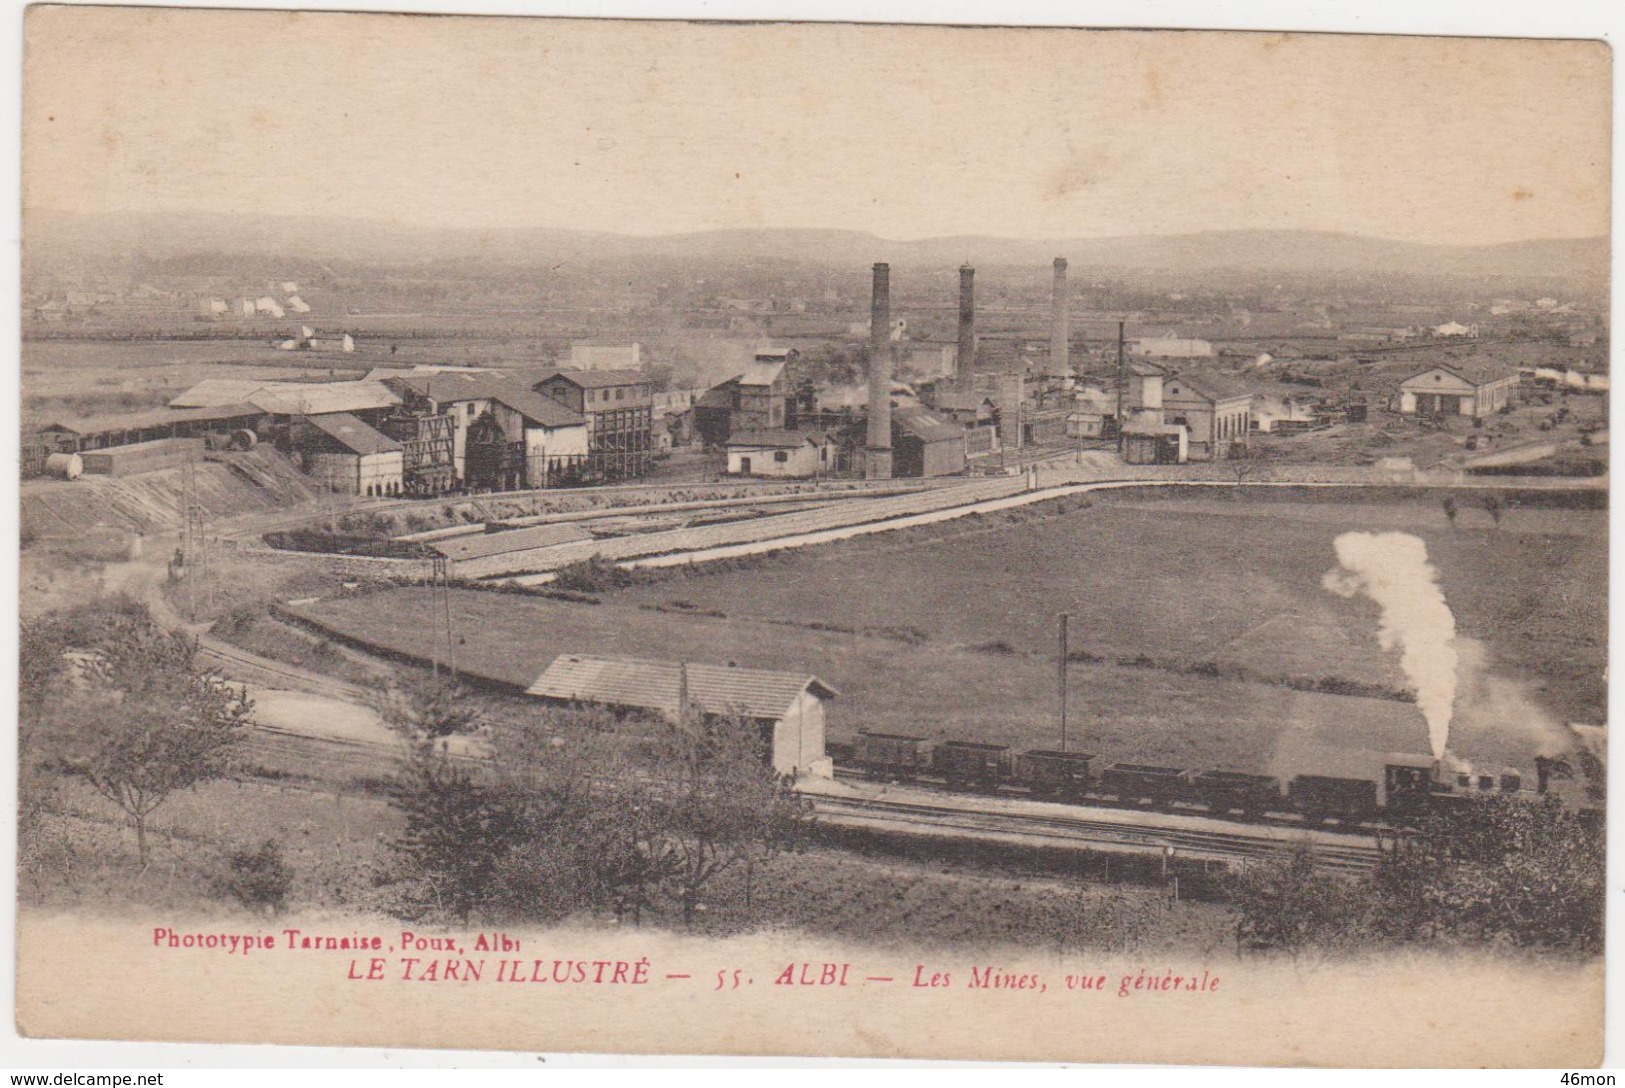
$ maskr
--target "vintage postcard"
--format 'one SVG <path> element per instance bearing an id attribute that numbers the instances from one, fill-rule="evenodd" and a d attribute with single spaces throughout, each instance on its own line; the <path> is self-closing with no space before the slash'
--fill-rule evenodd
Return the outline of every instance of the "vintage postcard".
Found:
<path id="1" fill-rule="evenodd" d="M 1609 403 L 1610 49 L 1599 41 L 567 19 L 36 5 L 24 20 L 17 1025 L 30 1037 L 564 1051 L 1266 1065 L 1595 1067 L 1602 1059 Z"/>

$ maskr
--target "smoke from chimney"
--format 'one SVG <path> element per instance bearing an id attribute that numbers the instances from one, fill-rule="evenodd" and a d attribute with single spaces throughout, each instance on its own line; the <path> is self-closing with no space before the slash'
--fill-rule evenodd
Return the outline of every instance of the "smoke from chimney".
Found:
<path id="1" fill-rule="evenodd" d="M 1412 534 L 1350 532 L 1338 536 L 1334 543 L 1340 566 L 1325 574 L 1322 586 L 1333 593 L 1350 598 L 1363 594 L 1381 606 L 1378 635 L 1381 648 L 1401 650 L 1401 666 L 1416 692 L 1416 701 L 1427 722 L 1432 753 L 1439 761 L 1445 759 L 1457 691 L 1458 667 L 1454 617 L 1436 580 L 1436 570 L 1428 561 L 1425 542 Z"/>
<path id="2" fill-rule="evenodd" d="M 959 269 L 960 281 L 958 325 L 958 344 L 956 364 L 956 383 L 963 392 L 972 388 L 974 380 L 976 338 L 974 308 L 974 268 L 966 264 Z"/>
<path id="3" fill-rule="evenodd" d="M 1068 261 L 1058 256 L 1054 261 L 1050 357 L 1050 373 L 1062 376 L 1070 372 L 1069 349 L 1069 305 L 1067 275 Z"/>
<path id="4" fill-rule="evenodd" d="M 871 479 L 890 479 L 892 474 L 890 392 L 892 374 L 891 357 L 889 279 L 889 264 L 876 262 L 873 266 L 873 279 L 871 313 L 866 476 Z"/>

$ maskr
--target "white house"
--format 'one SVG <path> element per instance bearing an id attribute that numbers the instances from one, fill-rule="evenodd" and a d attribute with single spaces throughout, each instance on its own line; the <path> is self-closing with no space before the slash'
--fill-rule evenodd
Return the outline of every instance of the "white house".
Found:
<path id="1" fill-rule="evenodd" d="M 1465 325 L 1452 321 L 1434 327 L 1432 331 L 1435 336 L 1440 337 L 1475 338 L 1479 335 L 1478 325 Z"/>
<path id="2" fill-rule="evenodd" d="M 1517 373 L 1511 369 L 1483 363 L 1454 363 L 1431 367 L 1400 382 L 1399 410 L 1401 414 L 1477 418 L 1487 418 L 1507 405 L 1519 381 Z"/>
<path id="3" fill-rule="evenodd" d="M 824 433 L 815 429 L 791 430 L 746 430 L 733 435 L 727 440 L 728 473 L 733 475 L 796 478 L 810 477 L 829 471 L 833 466 L 832 444 Z"/>
<path id="4" fill-rule="evenodd" d="M 526 693 L 553 703 L 599 705 L 622 709 L 652 711 L 676 721 L 698 716 L 715 721 L 734 721 L 756 729 L 761 740 L 764 760 L 776 774 L 831 776 L 831 764 L 825 753 L 826 706 L 839 692 L 813 675 L 705 664 L 568 654 L 557 657 Z"/>
<path id="5" fill-rule="evenodd" d="M 1210 342 L 1199 339 L 1166 336 L 1141 338 L 1134 341 L 1129 349 L 1132 354 L 1153 358 L 1204 358 L 1214 356 L 1215 352 Z"/>

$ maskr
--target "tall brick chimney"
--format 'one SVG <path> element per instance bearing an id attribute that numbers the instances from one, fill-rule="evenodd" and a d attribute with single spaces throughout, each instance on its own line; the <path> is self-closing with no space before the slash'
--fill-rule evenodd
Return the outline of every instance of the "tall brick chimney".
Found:
<path id="1" fill-rule="evenodd" d="M 956 366 L 956 381 L 960 390 L 965 391 L 972 389 L 974 381 L 976 343 L 974 297 L 974 268 L 966 264 L 959 269 L 960 281 L 958 326 L 958 344 Z"/>
<path id="2" fill-rule="evenodd" d="M 865 474 L 868 479 L 890 479 L 892 475 L 892 454 L 890 389 L 892 376 L 891 323 L 889 288 L 889 264 L 876 262 L 873 266 L 873 280 L 871 309 L 867 449 Z"/>
<path id="3" fill-rule="evenodd" d="M 1054 375 L 1070 374 L 1069 345 L 1069 300 L 1067 286 L 1067 273 L 1068 263 L 1065 258 L 1057 257 L 1054 261 L 1050 356 L 1049 372 Z"/>

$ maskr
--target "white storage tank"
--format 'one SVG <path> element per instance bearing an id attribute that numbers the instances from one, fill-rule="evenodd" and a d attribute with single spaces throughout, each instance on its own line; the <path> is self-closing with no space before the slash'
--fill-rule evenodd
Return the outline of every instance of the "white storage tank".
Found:
<path id="1" fill-rule="evenodd" d="M 45 465 L 47 475 L 68 480 L 77 480 L 82 476 L 84 469 L 82 457 L 77 453 L 56 452 L 48 455 Z"/>

